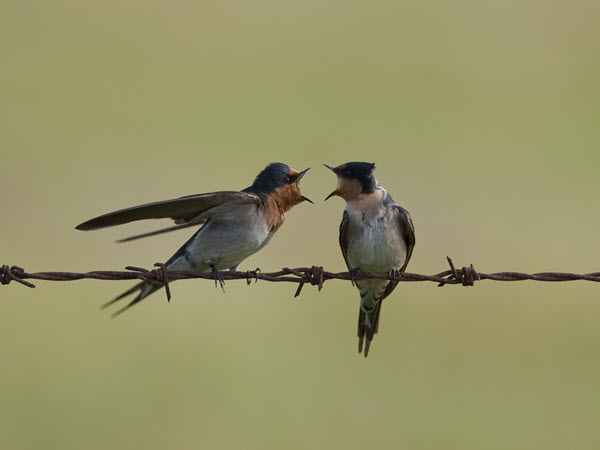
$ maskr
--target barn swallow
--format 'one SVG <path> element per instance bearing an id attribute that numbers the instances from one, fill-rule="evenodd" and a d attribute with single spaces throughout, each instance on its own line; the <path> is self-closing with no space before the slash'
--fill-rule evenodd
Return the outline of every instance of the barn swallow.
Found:
<path id="1" fill-rule="evenodd" d="M 378 272 L 404 271 L 411 256 L 415 243 L 414 228 L 410 214 L 403 208 L 395 203 L 387 191 L 379 186 L 374 174 L 375 164 L 363 162 L 350 162 L 336 167 L 325 166 L 334 172 L 338 179 L 338 186 L 325 200 L 333 196 L 340 196 L 346 201 L 346 205 L 339 231 L 339 243 L 347 266 L 352 275 L 355 271 Z M 358 324 L 358 335 L 359 339 L 358 352 L 362 352 L 364 342 L 364 356 L 367 357 L 372 339 L 378 330 L 382 302 L 394 289 L 399 281 L 372 279 L 355 281 L 360 293 L 360 304 Z"/>
<path id="2" fill-rule="evenodd" d="M 299 181 L 309 169 L 299 172 L 282 163 L 272 163 L 259 173 L 251 186 L 241 191 L 225 191 L 193 195 L 131 207 L 99 216 L 76 226 L 77 230 L 94 230 L 146 219 L 171 218 L 177 225 L 120 240 L 122 242 L 199 225 L 203 225 L 165 264 L 167 270 L 177 271 L 181 270 L 203 272 L 212 271 L 216 280 L 222 281 L 218 271 L 227 269 L 235 271 L 241 262 L 264 247 L 283 223 L 287 213 L 292 207 L 304 201 L 312 202 L 300 193 Z M 118 315 L 161 288 L 161 284 L 150 281 L 143 281 L 104 305 L 103 308 L 111 305 L 129 295 L 140 291 L 131 302 L 113 315 Z"/>

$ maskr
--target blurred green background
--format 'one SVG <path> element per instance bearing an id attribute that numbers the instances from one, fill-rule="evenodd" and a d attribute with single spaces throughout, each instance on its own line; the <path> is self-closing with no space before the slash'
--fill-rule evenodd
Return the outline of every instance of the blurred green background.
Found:
<path id="1" fill-rule="evenodd" d="M 432 274 L 446 269 L 446 254 L 462 265 L 473 262 L 480 271 L 599 271 L 600 5 L 597 1 L 339 1 L 61 1 L 37 2 L 2 0 L 0 7 L 0 204 L 2 208 L 0 264 L 20 265 L 30 271 L 115 269 L 164 261 L 193 233 L 189 231 L 118 245 L 114 240 L 167 223 L 140 223 L 93 233 L 76 232 L 73 226 L 96 215 L 127 206 L 189 194 L 246 187 L 267 163 L 280 160 L 299 170 L 314 167 L 302 181 L 303 193 L 317 202 L 296 207 L 269 246 L 240 267 L 267 270 L 317 264 L 338 272 L 345 269 L 336 238 L 343 207 L 342 200 L 321 201 L 336 186 L 333 175 L 320 165 L 357 160 L 376 161 L 378 179 L 413 216 L 418 242 L 408 271 Z M 482 283 L 473 288 L 401 283 L 385 306 L 380 330 L 367 360 L 357 354 L 358 294 L 348 282 L 328 282 L 320 293 L 308 285 L 297 300 L 291 284 L 228 282 L 225 295 L 210 282 L 188 281 L 171 285 L 174 298 L 169 305 L 161 292 L 114 321 L 97 307 L 132 284 L 89 280 L 70 283 L 38 282 L 35 291 L 13 284 L 0 288 L 0 447 L 4 449 L 236 449 L 597 449 L 600 445 L 600 287 L 591 283 Z"/>

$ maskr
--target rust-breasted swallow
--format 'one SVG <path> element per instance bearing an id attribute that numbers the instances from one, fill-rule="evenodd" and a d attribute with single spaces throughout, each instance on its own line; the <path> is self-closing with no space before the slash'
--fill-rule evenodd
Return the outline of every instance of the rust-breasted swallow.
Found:
<path id="1" fill-rule="evenodd" d="M 415 243 L 414 228 L 410 214 L 403 208 L 395 203 L 387 191 L 379 186 L 374 174 L 375 164 L 363 162 L 350 162 L 336 167 L 326 166 L 336 174 L 338 179 L 338 186 L 326 199 L 335 196 L 341 196 L 347 203 L 340 226 L 339 243 L 349 271 L 377 272 L 404 271 L 411 256 Z M 364 343 L 364 357 L 368 355 L 371 342 L 378 329 L 382 302 L 396 287 L 397 281 L 372 279 L 355 281 L 360 293 L 360 306 L 358 323 L 359 353 L 363 351 Z"/>
<path id="2" fill-rule="evenodd" d="M 165 264 L 168 270 L 188 270 L 202 272 L 212 271 L 218 280 L 220 270 L 236 270 L 241 262 L 264 247 L 283 223 L 287 213 L 292 207 L 304 201 L 312 202 L 300 193 L 299 181 L 309 169 L 299 172 L 282 163 L 272 163 L 259 173 L 251 186 L 241 191 L 225 191 L 194 195 L 132 207 L 103 215 L 87 221 L 77 226 L 77 230 L 94 230 L 146 219 L 169 218 L 175 220 L 175 226 L 121 240 L 121 242 L 159 234 L 192 226 L 203 225 Z M 109 306 L 127 296 L 139 292 L 131 302 L 113 315 L 118 315 L 162 287 L 160 283 L 148 281 L 143 281 L 104 305 Z"/>

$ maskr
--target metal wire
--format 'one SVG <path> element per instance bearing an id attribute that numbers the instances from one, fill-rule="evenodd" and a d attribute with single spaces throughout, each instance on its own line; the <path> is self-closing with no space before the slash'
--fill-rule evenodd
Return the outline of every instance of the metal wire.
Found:
<path id="1" fill-rule="evenodd" d="M 384 273 L 373 273 L 356 271 L 335 273 L 326 271 L 320 266 L 293 268 L 284 268 L 278 272 L 264 273 L 257 269 L 253 271 L 228 271 L 220 272 L 221 280 L 246 280 L 248 284 L 261 280 L 271 282 L 290 282 L 299 284 L 294 297 L 299 296 L 305 284 L 316 285 L 320 291 L 325 281 L 334 279 L 352 281 L 371 279 L 385 279 L 398 282 L 437 282 L 439 287 L 447 284 L 469 286 L 473 286 L 476 281 L 484 280 L 505 281 L 518 281 L 527 280 L 553 282 L 582 280 L 600 282 L 600 272 L 581 274 L 554 272 L 546 272 L 530 274 L 515 272 L 501 272 L 489 274 L 476 271 L 473 265 L 457 269 L 451 258 L 446 257 L 451 269 L 432 275 L 417 274 L 395 271 Z M 4 265 L 0 267 L 0 285 L 8 285 L 12 280 L 31 288 L 36 285 L 23 280 L 30 279 L 52 281 L 71 281 L 83 279 L 114 280 L 134 280 L 153 281 L 164 284 L 168 300 L 171 296 L 168 283 L 174 280 L 197 278 L 215 280 L 215 275 L 209 272 L 203 273 L 188 271 L 168 271 L 163 263 L 157 263 L 154 270 L 128 266 L 124 271 L 93 271 L 84 273 L 64 272 L 40 272 L 30 273 L 19 267 Z"/>

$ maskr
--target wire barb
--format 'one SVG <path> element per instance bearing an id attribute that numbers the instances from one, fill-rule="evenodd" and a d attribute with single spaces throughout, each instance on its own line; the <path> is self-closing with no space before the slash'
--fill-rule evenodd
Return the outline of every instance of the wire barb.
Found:
<path id="1" fill-rule="evenodd" d="M 324 281 L 324 270 L 322 266 L 312 266 L 310 272 L 309 277 L 310 275 L 310 282 L 312 286 L 316 285 L 317 286 L 319 291 L 321 291 Z"/>
<path id="2" fill-rule="evenodd" d="M 160 269 L 155 269 L 151 272 L 155 272 L 158 279 L 163 283 L 166 293 L 167 301 L 170 302 L 171 296 L 169 284 L 168 272 L 165 263 L 155 263 L 154 266 Z"/>
<path id="3" fill-rule="evenodd" d="M 27 282 L 22 279 L 23 274 L 25 274 L 24 269 L 17 266 L 13 266 L 11 267 L 7 265 L 2 265 L 0 268 L 0 285 L 8 285 L 11 281 L 15 281 L 23 285 L 31 288 L 35 288 L 34 284 Z"/>
<path id="4" fill-rule="evenodd" d="M 474 282 L 482 279 L 479 274 L 471 263 L 469 267 L 463 266 L 460 271 L 456 269 L 452 260 L 450 257 L 446 257 L 451 269 L 450 274 L 447 279 L 439 283 L 437 287 L 441 287 L 448 283 L 449 280 L 455 280 L 464 286 L 474 286 Z"/>

